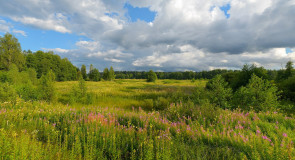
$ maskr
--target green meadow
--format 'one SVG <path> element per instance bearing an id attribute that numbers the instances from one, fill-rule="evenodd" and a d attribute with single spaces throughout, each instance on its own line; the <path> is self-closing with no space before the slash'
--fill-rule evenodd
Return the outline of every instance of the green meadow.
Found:
<path id="1" fill-rule="evenodd" d="M 159 80 L 155 83 L 148 83 L 143 80 L 116 80 L 112 81 L 86 82 L 87 92 L 93 96 L 92 104 L 81 104 L 77 103 L 71 104 L 66 103 L 73 87 L 78 85 L 78 81 L 64 82 L 58 82 L 54 84 L 57 94 L 56 102 L 49 103 L 41 101 L 25 101 L 18 98 L 16 103 L 6 102 L 1 103 L 0 116 L 0 159 L 103 159 L 227 159 L 294 159 L 295 121 L 294 117 L 275 111 L 260 112 L 222 109 L 209 103 L 195 104 L 191 99 L 198 88 L 204 88 L 207 81 L 203 80 L 190 81 L 186 80 Z"/>
<path id="2" fill-rule="evenodd" d="M 107 81 L 93 82 L 86 82 L 87 88 L 87 92 L 93 93 L 94 99 L 91 105 L 97 105 L 103 107 L 117 107 L 122 108 L 129 109 L 133 107 L 144 107 L 149 110 L 154 109 L 153 103 L 159 100 L 168 103 L 179 100 L 179 95 L 182 95 L 182 97 L 189 97 L 193 93 L 196 86 L 205 87 L 207 80 L 200 80 L 196 82 L 192 82 L 191 80 L 159 80 L 154 83 L 149 83 L 144 80 L 124 79 L 122 80 Z M 71 88 L 78 84 L 78 82 L 72 81 L 70 82 L 57 82 L 55 85 L 57 92 L 60 101 L 66 104 L 68 103 L 67 96 L 68 98 L 71 91 Z"/>

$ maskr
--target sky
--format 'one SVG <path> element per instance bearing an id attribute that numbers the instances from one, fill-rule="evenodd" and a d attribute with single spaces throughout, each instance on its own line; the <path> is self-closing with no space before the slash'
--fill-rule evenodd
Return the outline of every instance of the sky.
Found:
<path id="1" fill-rule="evenodd" d="M 263 66 L 268 69 L 282 69 L 288 60 L 295 61 L 295 0 L 182 0 L 8 0 L 0 0 L 0 37 L 8 32 L 14 35 L 20 42 L 23 50 L 36 50 L 52 51 L 63 58 L 67 58 L 79 68 L 83 63 L 88 67 L 92 64 L 101 71 L 106 67 L 113 66 L 115 70 L 144 71 L 152 69 L 156 71 L 196 71 L 218 69 L 241 69 L 244 64 L 254 64 L 258 66 Z"/>

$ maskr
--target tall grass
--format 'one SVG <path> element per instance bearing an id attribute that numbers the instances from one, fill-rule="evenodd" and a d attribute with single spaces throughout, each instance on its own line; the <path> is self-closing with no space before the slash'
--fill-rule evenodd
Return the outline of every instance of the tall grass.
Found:
<path id="1" fill-rule="evenodd" d="M 111 82 L 87 82 L 88 89 L 95 95 L 95 103 L 86 105 L 77 103 L 73 104 L 50 103 L 39 101 L 27 102 L 21 99 L 11 102 L 0 103 L 0 159 L 105 159 L 237 159 L 294 159 L 295 121 L 294 117 L 275 112 L 244 112 L 240 110 L 224 110 L 207 103 L 196 105 L 189 100 L 191 91 L 196 84 L 204 87 L 203 82 L 180 81 L 176 83 L 168 83 L 164 80 L 151 85 L 141 80 L 123 80 Z M 61 100 L 66 96 L 77 82 L 63 82 L 55 84 Z"/>
<path id="2" fill-rule="evenodd" d="M 183 108 L 185 104 L 171 104 L 166 114 L 162 115 L 158 112 L 146 112 L 141 109 L 127 110 L 116 108 L 98 107 L 94 106 L 90 107 L 78 107 L 74 108 L 64 105 L 49 105 L 45 103 L 29 103 L 20 101 L 15 107 L 9 103 L 1 104 L 0 117 L 0 153 L 1 159 L 292 159 L 295 155 L 294 146 L 295 134 L 295 118 L 287 117 L 279 113 L 258 113 L 250 112 L 244 113 L 238 110 L 234 111 L 224 110 L 220 110 L 215 114 L 209 117 L 204 107 L 194 106 L 195 110 L 193 117 L 187 116 L 171 119 L 172 110 L 178 110 L 178 108 Z"/>

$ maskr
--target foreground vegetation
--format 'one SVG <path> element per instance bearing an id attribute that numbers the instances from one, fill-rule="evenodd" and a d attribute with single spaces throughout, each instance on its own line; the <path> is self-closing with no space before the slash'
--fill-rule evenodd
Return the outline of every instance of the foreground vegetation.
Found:
<path id="1" fill-rule="evenodd" d="M 183 95 L 190 95 L 198 88 L 204 88 L 207 81 L 184 81 L 162 80 L 152 84 L 148 83 L 143 80 L 118 80 L 111 82 L 87 82 L 88 91 L 94 93 L 97 101 L 91 105 L 51 103 L 36 101 L 25 101 L 18 98 L 15 104 L 8 102 L 1 103 L 0 116 L 0 153 L 1 159 L 293 159 L 295 155 L 294 147 L 295 133 L 295 118 L 276 111 L 271 112 L 267 111 L 261 112 L 234 110 L 225 110 L 205 102 L 197 106 L 193 102 L 182 97 L 186 103 L 169 103 L 173 96 L 177 97 L 177 91 Z M 78 82 L 59 82 L 54 85 L 60 98 L 65 97 Z M 157 108 L 157 104 L 161 102 L 162 108 Z M 176 94 L 171 96 L 171 91 Z M 147 105 L 148 101 L 153 102 Z M 166 107 L 163 101 L 167 102 Z"/>

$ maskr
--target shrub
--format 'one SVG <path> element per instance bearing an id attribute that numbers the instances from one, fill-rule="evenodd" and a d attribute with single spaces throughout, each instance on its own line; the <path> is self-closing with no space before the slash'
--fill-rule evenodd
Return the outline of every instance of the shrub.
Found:
<path id="1" fill-rule="evenodd" d="M 155 110 L 164 110 L 165 109 L 169 106 L 169 102 L 166 98 L 162 97 L 158 97 L 154 102 L 154 106 Z"/>
<path id="2" fill-rule="evenodd" d="M 14 104 L 16 103 L 17 95 L 15 89 L 14 90 L 13 86 L 6 82 L 7 83 L 0 83 L 0 102 L 12 102 Z"/>
<path id="3" fill-rule="evenodd" d="M 232 96 L 232 90 L 233 89 L 229 88 L 227 81 L 226 83 L 225 81 L 221 75 L 217 75 L 216 77 L 209 81 L 206 85 L 206 89 L 209 90 L 209 95 L 211 103 L 213 103 L 223 108 L 228 108 L 229 106 L 230 101 Z"/>
<path id="4" fill-rule="evenodd" d="M 153 99 L 144 99 L 143 103 L 144 101 L 144 103 L 142 107 L 144 108 L 142 109 L 149 110 L 150 111 L 154 109 L 154 104 Z"/>
<path id="5" fill-rule="evenodd" d="M 33 101 L 38 99 L 38 92 L 35 86 L 30 82 L 29 83 L 23 84 L 18 87 L 16 88 L 18 89 L 16 89 L 19 96 L 26 101 L 32 100 Z"/>
<path id="6" fill-rule="evenodd" d="M 291 77 L 285 80 L 280 83 L 279 84 L 279 88 L 283 91 L 282 94 L 283 98 L 288 99 L 294 101 L 295 101 L 295 76 L 294 76 L 292 77 Z"/>
<path id="7" fill-rule="evenodd" d="M 91 104 L 93 103 L 95 99 L 95 95 L 92 93 L 87 92 L 87 88 L 85 80 L 81 77 L 80 78 L 78 84 L 73 86 L 69 97 L 69 103 L 73 104 L 74 103 Z"/>
<path id="8" fill-rule="evenodd" d="M 42 77 L 40 79 L 38 88 L 39 96 L 40 99 L 50 102 L 53 102 L 55 100 L 56 96 L 56 92 L 54 87 L 55 77 L 55 76 L 52 70 L 50 70 L 46 75 L 42 75 Z"/>
<path id="9" fill-rule="evenodd" d="M 264 80 L 253 74 L 251 79 L 246 87 L 242 87 L 235 93 L 234 98 L 234 102 L 236 106 L 239 106 L 244 109 L 248 110 L 251 108 L 249 107 L 254 107 L 254 111 L 259 111 L 273 109 L 277 106 L 278 106 L 278 98 L 279 93 L 276 86 L 268 81 L 269 80 Z"/>
<path id="10" fill-rule="evenodd" d="M 152 71 L 154 70 L 150 70 L 147 75 L 147 82 L 155 82 L 157 80 L 157 76 L 155 72 Z"/>

